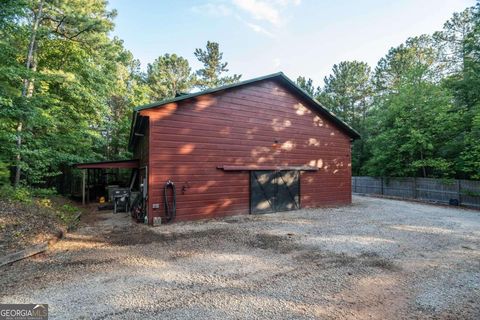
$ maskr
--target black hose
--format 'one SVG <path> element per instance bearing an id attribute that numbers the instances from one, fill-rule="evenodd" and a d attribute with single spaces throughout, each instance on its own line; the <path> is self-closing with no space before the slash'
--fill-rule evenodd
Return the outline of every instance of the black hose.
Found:
<path id="1" fill-rule="evenodd" d="M 170 180 L 168 180 L 165 185 L 164 188 L 164 200 L 165 214 L 167 222 L 168 222 L 172 221 L 175 217 L 176 213 L 176 189 L 174 183 Z M 172 190 L 172 195 L 173 197 L 171 206 L 169 205 L 168 196 L 168 189 L 171 188 Z"/>

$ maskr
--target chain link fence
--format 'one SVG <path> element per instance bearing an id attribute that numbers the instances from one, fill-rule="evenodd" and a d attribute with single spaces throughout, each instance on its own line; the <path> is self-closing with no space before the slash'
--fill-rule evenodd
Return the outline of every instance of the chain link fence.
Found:
<path id="1" fill-rule="evenodd" d="M 389 178 L 360 176 L 354 176 L 352 179 L 352 192 L 366 194 L 374 194 L 411 199 L 415 199 L 434 202 L 450 204 L 456 204 L 476 208 L 480 208 L 480 181 L 448 179 L 418 178 L 409 177 L 401 178 L 387 177 Z"/>

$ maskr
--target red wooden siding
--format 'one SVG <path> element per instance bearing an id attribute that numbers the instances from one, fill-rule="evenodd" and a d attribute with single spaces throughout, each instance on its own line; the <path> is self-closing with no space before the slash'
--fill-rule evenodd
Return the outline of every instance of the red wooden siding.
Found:
<path id="1" fill-rule="evenodd" d="M 282 85 L 271 80 L 259 82 L 151 109 L 142 110 L 140 115 L 149 116 L 149 218 L 151 223 L 154 216 L 163 216 L 163 187 L 168 178 L 175 182 L 177 189 L 177 221 L 249 213 L 249 172 L 224 171 L 216 167 L 223 165 L 248 166 L 317 166 L 319 171 L 301 172 L 301 207 L 311 207 L 351 203 L 350 138 L 333 124 L 310 109 L 307 102 L 298 97 Z M 160 209 L 152 209 L 152 204 L 160 203 Z"/>

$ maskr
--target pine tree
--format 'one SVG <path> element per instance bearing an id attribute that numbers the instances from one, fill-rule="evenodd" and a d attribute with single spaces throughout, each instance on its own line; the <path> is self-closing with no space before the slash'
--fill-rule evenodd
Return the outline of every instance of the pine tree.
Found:
<path id="1" fill-rule="evenodd" d="M 165 54 L 165 55 L 158 57 L 153 63 L 148 65 L 147 72 L 147 82 L 151 92 L 150 96 L 152 100 L 160 100 L 173 97 L 180 93 L 189 92 L 192 88 L 195 82 L 195 78 L 191 71 L 188 61 L 182 57 L 175 54 Z"/>
<path id="2" fill-rule="evenodd" d="M 207 41 L 206 50 L 198 48 L 195 50 L 194 54 L 198 60 L 202 63 L 204 67 L 196 72 L 198 78 L 197 85 L 200 89 L 205 89 L 230 84 L 240 81 L 241 75 L 223 76 L 223 74 L 228 72 L 227 66 L 228 62 L 222 62 L 223 54 L 219 49 L 219 43 Z"/>

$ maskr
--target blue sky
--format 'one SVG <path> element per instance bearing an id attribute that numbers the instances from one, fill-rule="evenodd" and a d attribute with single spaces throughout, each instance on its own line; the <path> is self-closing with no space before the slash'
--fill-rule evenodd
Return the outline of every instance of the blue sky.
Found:
<path id="1" fill-rule="evenodd" d="M 246 79 L 283 70 L 292 80 L 301 75 L 312 78 L 317 86 L 323 83 L 323 77 L 329 74 L 333 64 L 346 60 L 356 60 L 368 62 L 373 68 L 378 60 L 387 53 L 388 49 L 403 42 L 409 37 L 439 30 L 453 12 L 462 10 L 475 4 L 474 0 L 318 0 L 198 0 L 194 1 L 126 0 L 110 0 L 109 7 L 117 9 L 116 27 L 113 34 L 124 40 L 126 46 L 142 64 L 143 68 L 157 57 L 165 53 L 176 53 L 188 59 L 193 69 L 200 67 L 193 54 L 194 48 L 205 47 L 207 40 L 218 42 L 232 73 L 240 73 Z"/>

